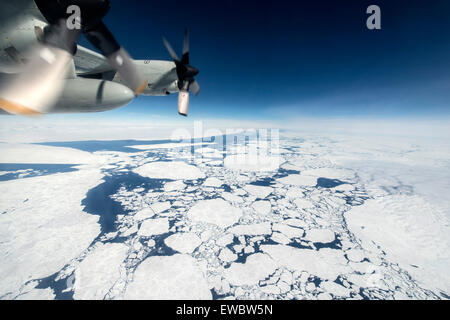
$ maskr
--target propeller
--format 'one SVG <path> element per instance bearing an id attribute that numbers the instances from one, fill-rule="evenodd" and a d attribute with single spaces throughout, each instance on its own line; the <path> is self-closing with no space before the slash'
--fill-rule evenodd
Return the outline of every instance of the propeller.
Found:
<path id="1" fill-rule="evenodd" d="M 199 73 L 199 70 L 191 65 L 190 66 L 189 47 L 189 42 L 188 31 L 186 28 L 185 31 L 184 42 L 181 60 L 177 55 L 168 41 L 163 36 L 163 42 L 170 55 L 175 63 L 178 80 L 179 95 L 178 98 L 178 113 L 183 116 L 187 116 L 189 104 L 189 90 L 195 95 L 199 95 L 200 87 L 194 77 Z"/>
<path id="2" fill-rule="evenodd" d="M 133 60 L 126 50 L 118 44 L 114 37 L 103 22 L 101 22 L 95 27 L 89 30 L 84 33 L 86 37 L 108 60 L 110 64 L 117 72 L 124 83 L 138 95 L 146 88 L 148 83 L 144 79 L 138 68 L 134 63 Z"/>
<path id="3" fill-rule="evenodd" d="M 63 79 L 69 69 L 69 63 L 72 57 L 67 47 L 63 48 L 66 43 L 72 43 L 78 37 L 78 33 L 70 32 L 63 25 L 65 21 L 61 20 L 60 24 L 53 26 L 47 30 L 47 35 L 49 42 L 57 41 L 61 43 L 60 47 L 56 47 L 50 44 L 39 44 L 32 48 L 29 53 L 30 58 L 26 65 L 22 66 L 21 72 L 15 76 L 14 80 L 0 90 L 0 108 L 12 114 L 30 115 L 35 115 L 46 113 L 55 104 L 63 89 Z"/>
<path id="4" fill-rule="evenodd" d="M 146 88 L 147 83 L 142 76 L 127 51 L 119 45 L 112 34 L 102 21 L 110 7 L 109 0 L 57 0 L 59 1 L 35 0 L 39 9 L 49 23 L 40 37 L 41 41 L 31 49 L 28 55 L 29 60 L 16 77 L 8 86 L 0 90 L 0 107 L 9 113 L 30 115 L 46 113 L 52 108 L 60 96 L 64 86 L 64 79 L 71 66 L 72 59 L 76 52 L 76 44 L 80 34 L 84 33 L 86 37 L 108 60 L 113 69 L 117 71 L 122 81 L 138 95 Z M 78 6 L 81 14 L 78 27 L 70 27 L 68 22 L 71 17 L 68 13 L 68 8 L 74 5 Z"/>

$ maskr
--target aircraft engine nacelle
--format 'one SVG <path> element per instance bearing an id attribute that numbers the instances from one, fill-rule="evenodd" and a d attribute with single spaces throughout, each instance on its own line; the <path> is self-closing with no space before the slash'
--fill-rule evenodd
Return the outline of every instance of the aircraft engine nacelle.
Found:
<path id="1" fill-rule="evenodd" d="M 76 79 L 72 79 L 64 80 L 65 82 L 61 97 L 54 107 L 48 112 L 53 113 L 74 113 L 95 112 L 99 112 L 113 109 L 127 104 L 133 100 L 135 96 L 134 92 L 126 86 L 115 82 L 104 80 L 78 78 Z"/>
<path id="2" fill-rule="evenodd" d="M 70 79 L 60 80 L 58 84 L 54 84 L 55 87 L 63 86 L 63 88 L 60 95 L 55 102 L 47 109 L 43 112 L 39 107 L 38 102 L 36 106 L 37 113 L 74 113 L 97 112 L 106 111 L 128 104 L 135 96 L 134 92 L 126 86 L 115 82 L 104 80 L 80 78 Z M 5 75 L 8 78 L 2 77 L 2 82 L 12 79 L 15 75 Z M 22 114 L 19 112 L 15 112 L 14 109 L 2 108 L 10 113 L 15 114 Z M 22 89 L 27 91 L 27 88 Z"/>

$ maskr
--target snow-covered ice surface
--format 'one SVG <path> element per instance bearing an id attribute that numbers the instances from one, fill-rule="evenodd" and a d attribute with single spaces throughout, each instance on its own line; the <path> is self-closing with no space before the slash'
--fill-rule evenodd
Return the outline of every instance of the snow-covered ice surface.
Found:
<path id="1" fill-rule="evenodd" d="M 100 244 L 83 260 L 75 271 L 74 278 L 74 292 L 75 290 L 74 299 L 102 299 L 108 296 L 109 291 L 120 278 L 121 273 L 125 271 L 120 269 L 124 268 L 121 266 L 127 255 L 129 248 L 125 244 L 117 243 L 109 243 L 105 244 Z"/>
<path id="2" fill-rule="evenodd" d="M 366 299 L 449 299 L 450 292 L 450 143 L 445 140 L 370 136 L 290 134 L 280 138 L 279 157 L 270 154 L 263 163 L 263 171 L 257 162 L 246 163 L 241 146 L 235 146 L 228 155 L 215 144 L 196 142 L 195 159 L 178 149 L 186 145 L 167 142 L 158 146 L 148 141 L 137 143 L 126 141 L 105 142 L 100 146 L 91 142 L 69 142 L 56 146 L 0 144 L 0 152 L 7 151 L 0 165 L 0 298 L 7 299 Z M 72 171 L 55 167 L 46 171 L 33 167 L 31 172 L 11 164 L 70 164 Z"/>
<path id="3" fill-rule="evenodd" d="M 98 217 L 84 212 L 81 203 L 88 190 L 100 182 L 101 177 L 100 170 L 89 168 L 79 171 L 0 182 L 0 201 L 1 205 L 0 224 L 0 298 L 13 298 L 29 291 L 28 285 L 30 281 L 49 276 L 59 271 L 70 261 L 80 256 L 100 232 Z"/>
<path id="4" fill-rule="evenodd" d="M 124 296 L 125 299 L 151 299 L 174 300 L 181 299 L 204 300 L 211 299 L 211 292 L 203 274 L 195 259 L 187 255 L 176 254 L 171 256 L 159 256 L 145 259 L 137 268 L 133 276 L 133 279 L 127 287 Z"/>
<path id="5" fill-rule="evenodd" d="M 194 166 L 189 165 L 183 162 L 153 162 L 144 165 L 133 170 L 136 173 L 142 176 L 151 178 L 170 179 L 184 179 L 191 180 L 200 178 L 204 178 L 204 176 L 200 170 Z"/>

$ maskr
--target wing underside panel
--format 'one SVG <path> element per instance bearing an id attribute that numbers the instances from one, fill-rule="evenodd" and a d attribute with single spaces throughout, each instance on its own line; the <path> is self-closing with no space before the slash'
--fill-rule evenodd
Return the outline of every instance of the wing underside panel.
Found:
<path id="1" fill-rule="evenodd" d="M 106 72 L 112 70 L 112 69 L 106 58 L 102 55 L 89 49 L 83 47 L 78 45 L 76 54 L 73 59 L 74 61 L 77 74 L 82 75 L 86 75 Z"/>

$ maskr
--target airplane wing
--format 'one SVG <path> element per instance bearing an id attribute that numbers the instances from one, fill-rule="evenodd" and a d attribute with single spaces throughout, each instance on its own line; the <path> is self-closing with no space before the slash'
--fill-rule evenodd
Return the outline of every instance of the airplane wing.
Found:
<path id="1" fill-rule="evenodd" d="M 79 75 L 87 75 L 101 73 L 113 70 L 107 59 L 102 55 L 94 51 L 78 45 L 76 54 L 73 59 L 74 61 L 76 72 Z"/>

